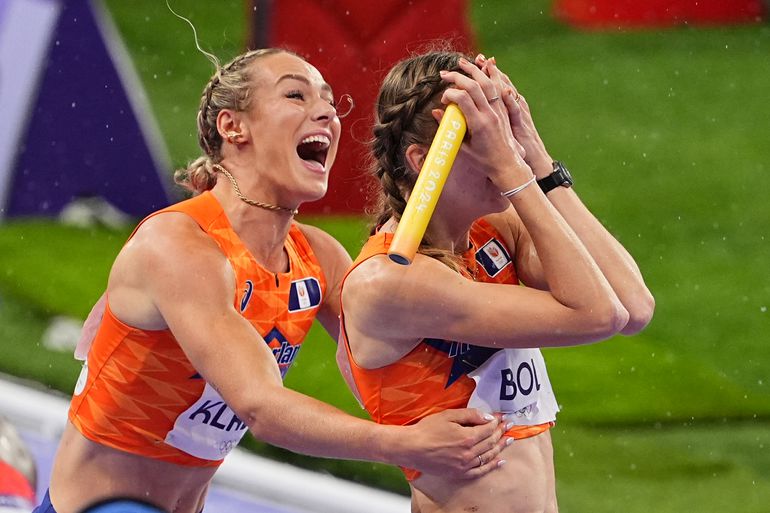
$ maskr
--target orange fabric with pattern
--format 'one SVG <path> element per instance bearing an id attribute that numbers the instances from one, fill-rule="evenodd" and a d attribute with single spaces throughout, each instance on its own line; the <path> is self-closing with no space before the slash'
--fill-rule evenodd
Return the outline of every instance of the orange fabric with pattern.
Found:
<path id="1" fill-rule="evenodd" d="M 88 355 L 86 381 L 77 386 L 83 390 L 72 398 L 68 418 L 86 438 L 103 445 L 142 456 L 187 466 L 218 466 L 222 460 L 208 460 L 195 457 L 164 442 L 167 433 L 173 428 L 175 419 L 199 398 L 206 384 L 186 357 L 175 337 L 168 329 L 155 331 L 137 329 L 123 323 L 112 314 L 108 302 L 101 324 Z M 311 326 L 326 290 L 326 282 L 319 264 L 308 242 L 297 225 L 292 225 L 284 247 L 289 257 L 289 272 L 278 274 L 267 271 L 253 258 L 232 228 L 218 201 L 209 191 L 157 212 L 147 218 L 169 212 L 180 212 L 189 215 L 216 242 L 235 270 L 237 285 L 234 305 L 271 347 L 284 376 L 290 366 Z M 212 343 L 226 344 L 227 340 L 212 340 Z"/>
<path id="2" fill-rule="evenodd" d="M 366 369 L 358 366 L 351 353 L 344 322 L 343 307 L 341 334 L 350 362 L 352 376 L 364 407 L 376 423 L 392 425 L 410 425 L 431 414 L 454 408 L 465 408 L 477 383 L 465 374 L 482 363 L 472 362 L 472 357 L 462 360 L 472 352 L 461 353 L 471 347 L 482 357 L 490 355 L 497 350 L 478 347 L 451 341 L 424 339 L 409 353 L 394 363 L 377 369 Z M 470 234 L 471 247 L 464 255 L 468 278 L 480 282 L 517 285 L 519 281 L 508 249 L 496 229 L 486 220 L 480 219 L 473 224 Z M 348 273 L 364 261 L 374 256 L 386 253 L 393 239 L 393 233 L 379 232 L 370 237 Z M 534 436 L 548 430 L 553 422 L 534 426 L 515 426 L 504 435 L 519 439 Z M 408 480 L 416 479 L 421 473 L 413 469 L 402 468 Z"/>

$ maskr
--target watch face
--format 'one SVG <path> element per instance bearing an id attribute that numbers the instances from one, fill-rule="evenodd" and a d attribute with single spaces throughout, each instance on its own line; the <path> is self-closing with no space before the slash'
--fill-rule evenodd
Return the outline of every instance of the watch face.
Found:
<path id="1" fill-rule="evenodd" d="M 554 161 L 554 177 L 557 184 L 562 186 L 569 187 L 573 185 L 573 181 L 572 177 L 570 173 L 567 169 L 562 163 L 558 161 Z"/>

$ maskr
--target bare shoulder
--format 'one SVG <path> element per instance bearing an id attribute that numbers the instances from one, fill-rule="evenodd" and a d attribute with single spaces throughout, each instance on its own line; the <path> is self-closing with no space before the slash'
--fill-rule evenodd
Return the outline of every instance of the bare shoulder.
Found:
<path id="1" fill-rule="evenodd" d="M 390 260 L 385 254 L 373 256 L 361 263 L 351 272 L 346 280 L 344 294 L 346 301 L 354 308 L 364 308 L 376 315 L 389 312 L 394 313 L 413 308 L 411 299 L 419 297 L 430 297 L 445 286 L 458 280 L 462 281 L 462 277 L 437 260 L 418 253 L 409 266 L 400 265 Z"/>
<path id="2" fill-rule="evenodd" d="M 176 212 L 169 212 L 154 216 L 144 222 L 124 248 L 138 257 L 165 262 L 173 260 L 177 257 L 184 257 L 184 261 L 193 262 L 200 258 L 209 258 L 218 254 L 223 256 L 213 239 L 206 234 L 191 217 L 185 214 Z"/>
<path id="3" fill-rule="evenodd" d="M 110 307 L 120 320 L 135 327 L 146 329 L 166 329 L 168 321 L 163 311 L 164 305 L 179 304 L 186 298 L 210 298 L 218 288 L 224 290 L 223 296 L 234 286 L 234 275 L 228 260 L 212 239 L 203 232 L 194 220 L 185 214 L 169 212 L 152 217 L 144 222 L 119 253 L 111 270 L 107 288 L 110 299 Z"/>
<path id="4" fill-rule="evenodd" d="M 351 271 L 346 280 L 342 293 L 346 316 L 346 327 L 361 340 L 369 340 L 369 346 L 374 348 L 370 354 L 364 346 L 355 346 L 355 337 L 351 337 L 351 348 L 358 351 L 355 358 L 362 358 L 361 362 L 374 367 L 392 362 L 412 349 L 420 338 L 431 334 L 432 326 L 425 327 L 427 320 L 434 324 L 436 318 L 445 318 L 444 307 L 454 301 L 447 294 L 457 294 L 466 297 L 473 292 L 463 288 L 471 282 L 437 260 L 418 253 L 409 266 L 396 264 L 383 254 L 367 259 Z M 371 341 L 380 341 L 372 346 Z"/>

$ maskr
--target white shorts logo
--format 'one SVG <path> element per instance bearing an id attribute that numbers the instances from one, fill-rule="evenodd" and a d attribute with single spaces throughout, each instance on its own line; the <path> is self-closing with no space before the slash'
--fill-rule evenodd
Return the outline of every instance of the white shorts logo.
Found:
<path id="1" fill-rule="evenodd" d="M 539 349 L 504 349 L 496 353 L 468 375 L 478 383 L 468 403 L 468 407 L 474 407 L 486 412 L 518 413 L 517 417 L 509 419 L 519 425 L 538 425 L 555 420 L 556 414 L 559 410 L 547 373 L 544 361 Z"/>
<path id="2" fill-rule="evenodd" d="M 177 417 L 173 429 L 166 435 L 165 442 L 172 446 L 198 458 L 217 461 L 223 459 L 239 442 L 247 430 L 247 426 L 235 414 L 227 405 L 219 394 L 207 383 L 201 396 L 190 408 Z"/>

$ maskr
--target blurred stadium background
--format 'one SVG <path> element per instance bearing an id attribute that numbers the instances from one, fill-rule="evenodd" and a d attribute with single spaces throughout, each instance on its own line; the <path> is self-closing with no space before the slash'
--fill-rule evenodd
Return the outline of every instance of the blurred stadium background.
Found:
<path id="1" fill-rule="evenodd" d="M 562 512 L 770 511 L 770 204 L 770 127 L 770 27 L 758 18 L 740 24 L 698 23 L 682 18 L 641 28 L 612 22 L 601 30 L 576 18 L 556 17 L 552 1 L 475 0 L 468 3 L 468 15 L 478 49 L 495 57 L 528 99 L 541 134 L 552 154 L 569 165 L 583 200 L 635 256 L 658 303 L 655 318 L 646 331 L 632 338 L 619 337 L 594 346 L 546 351 L 550 374 L 563 409 L 554 433 L 559 498 Z M 53 350 L 42 342 L 55 318 L 83 319 L 104 288 L 110 264 L 131 229 L 107 222 L 84 228 L 66 225 L 47 216 L 0 216 L 0 372 L 36 382 L 69 395 L 80 369 L 70 352 Z M 170 14 L 161 0 L 106 1 L 96 3 L 110 15 L 147 97 L 141 99 L 158 128 L 154 162 L 162 166 L 160 182 L 168 181 L 171 170 L 198 156 L 194 122 L 200 93 L 213 68 L 195 49 L 189 27 Z M 248 36 L 249 2 L 174 0 L 172 6 L 196 25 L 202 45 L 225 61 L 240 52 Z M 320 328 L 314 328 L 286 384 L 358 415 L 365 416 L 339 378 L 333 358 L 334 344 Z M 260 454 L 397 492 L 408 492 L 400 473 L 386 466 L 301 457 L 249 440 L 246 446 Z M 300 216 L 334 234 L 354 256 L 366 235 L 366 218 L 360 213 Z M 65 168 L 63 180 L 79 180 L 89 167 L 52 160 L 46 165 Z M 25 155 L 50 144 L 31 131 L 23 136 Z M 154 170 L 102 170 L 124 177 L 153 176 Z M 349 173 L 338 168 L 331 178 L 331 195 L 335 194 L 335 177 Z M 357 123 L 352 127 L 354 139 L 367 131 Z M 378 82 L 382 69 L 373 69 L 370 81 Z M 89 103 L 88 95 L 71 101 Z"/>

